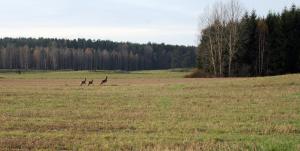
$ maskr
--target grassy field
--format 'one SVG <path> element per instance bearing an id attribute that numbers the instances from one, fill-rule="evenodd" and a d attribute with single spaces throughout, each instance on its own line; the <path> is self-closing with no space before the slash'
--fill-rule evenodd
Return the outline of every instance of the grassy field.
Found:
<path id="1" fill-rule="evenodd" d="M 183 78 L 186 72 L 166 71 L 112 72 L 101 71 L 97 72 L 78 71 L 52 72 L 30 72 L 19 75 L 14 73 L 0 73 L 0 150 L 273 150 L 300 150 L 300 74 L 258 78 L 232 78 L 188 79 Z M 79 86 L 80 82 L 84 77 L 92 79 L 96 82 L 93 86 Z M 100 81 L 107 74 L 109 78 L 106 86 L 99 86 Z"/>

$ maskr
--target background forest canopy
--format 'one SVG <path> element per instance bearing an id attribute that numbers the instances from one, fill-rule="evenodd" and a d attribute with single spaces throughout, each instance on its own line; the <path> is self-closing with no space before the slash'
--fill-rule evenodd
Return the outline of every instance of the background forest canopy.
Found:
<path id="1" fill-rule="evenodd" d="M 209 13 L 200 19 L 205 28 L 201 31 L 200 38 L 200 43 L 198 47 L 198 68 L 203 71 L 217 77 L 232 76 L 257 76 L 274 75 L 290 73 L 296 73 L 300 72 L 300 9 L 294 5 L 289 8 L 285 8 L 281 13 L 276 13 L 270 12 L 266 17 L 257 17 L 255 10 L 250 13 L 242 11 L 242 8 L 238 1 L 233 0 L 228 3 L 216 3 L 209 12 Z"/>
<path id="2" fill-rule="evenodd" d="M 41 38 L 37 39 L 33 38 L 4 38 L 0 40 L 0 68 L 5 69 L 20 69 L 25 70 L 29 69 L 40 70 L 61 70 L 65 69 L 80 70 L 139 70 L 158 69 L 181 68 L 196 67 L 196 48 L 192 46 L 183 46 L 159 44 L 150 43 L 146 44 L 138 44 L 126 42 L 115 42 L 107 40 L 95 40 L 77 39 L 73 40 L 63 39 L 49 39 Z"/>

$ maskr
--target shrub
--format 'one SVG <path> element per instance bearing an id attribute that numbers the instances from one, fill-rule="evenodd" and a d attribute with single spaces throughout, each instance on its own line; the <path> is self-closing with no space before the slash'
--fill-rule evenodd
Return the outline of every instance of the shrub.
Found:
<path id="1" fill-rule="evenodd" d="M 195 69 L 192 71 L 193 72 L 185 76 L 185 78 L 210 78 L 215 77 L 215 76 L 200 69 Z"/>

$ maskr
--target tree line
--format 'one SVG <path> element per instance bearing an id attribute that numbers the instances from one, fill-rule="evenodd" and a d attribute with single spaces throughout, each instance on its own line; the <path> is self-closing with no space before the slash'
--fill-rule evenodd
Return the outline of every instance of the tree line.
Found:
<path id="1" fill-rule="evenodd" d="M 232 76 L 257 76 L 274 75 L 300 72 L 300 9 L 294 5 L 290 8 L 286 8 L 280 13 L 275 13 L 269 12 L 266 17 L 258 17 L 255 11 L 243 13 L 240 5 L 237 1 L 233 0 L 228 3 L 216 3 L 211 11 L 201 20 L 207 26 L 201 32 L 200 43 L 198 47 L 198 68 L 217 77 Z"/>
<path id="2" fill-rule="evenodd" d="M 63 39 L 39 38 L 2 38 L 0 41 L 0 69 L 19 69 L 26 70 L 30 69 L 39 70 L 62 70 L 66 69 L 79 70 L 141 70 L 159 69 L 182 68 L 196 67 L 196 48 L 193 46 L 183 46 L 151 43 L 143 44 L 139 44 L 127 42 L 115 42 L 107 40 L 73 39 L 75 40 Z"/>

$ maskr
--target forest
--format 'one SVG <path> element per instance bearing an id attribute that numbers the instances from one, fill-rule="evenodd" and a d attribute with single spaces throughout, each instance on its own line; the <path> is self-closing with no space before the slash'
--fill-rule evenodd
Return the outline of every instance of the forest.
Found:
<path id="1" fill-rule="evenodd" d="M 267 16 L 263 17 L 258 17 L 255 11 L 242 13 L 240 5 L 235 0 L 227 4 L 216 4 L 210 12 L 211 13 L 202 19 L 206 26 L 207 27 L 201 31 L 201 38 L 198 51 L 198 68 L 216 77 L 245 76 L 260 76 L 275 75 L 300 72 L 300 9 L 294 5 L 290 8 L 286 8 L 280 13 L 269 12 Z"/>
<path id="2" fill-rule="evenodd" d="M 115 42 L 108 40 L 74 39 L 36 38 L 0 38 L 0 69 L 39 70 L 124 70 L 128 71 L 137 70 L 147 70 L 177 68 L 190 68 L 198 66 L 199 69 L 215 77 L 248 76 L 260 76 L 275 75 L 300 72 L 300 9 L 294 5 L 289 8 L 286 8 L 280 13 L 269 12 L 269 14 L 263 17 L 258 16 L 255 11 L 244 13 L 238 1 L 232 1 L 228 3 L 216 3 L 210 11 L 200 21 L 206 26 L 199 34 L 200 39 L 198 47 L 150 43 L 145 44 L 141 44 L 126 42 Z"/>
<path id="3" fill-rule="evenodd" d="M 192 46 L 182 46 L 174 45 L 149 43 L 145 44 L 139 44 L 127 42 L 115 42 L 107 40 L 74 39 L 74 40 L 65 39 L 35 38 L 2 38 L 0 41 L 0 69 L 37 70 L 123 70 L 127 71 L 136 70 L 149 70 L 158 69 L 181 68 L 188 68 L 196 66 L 196 47 Z"/>

